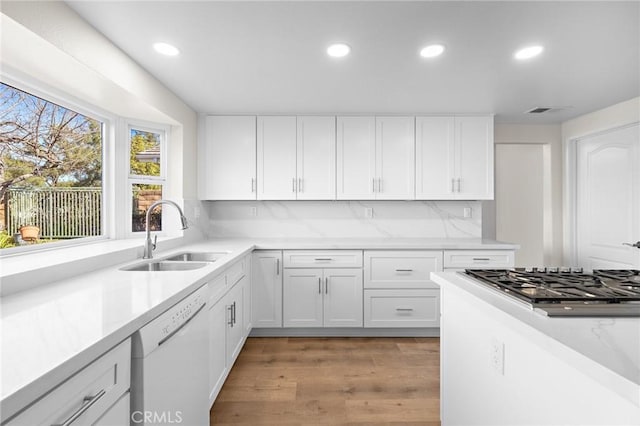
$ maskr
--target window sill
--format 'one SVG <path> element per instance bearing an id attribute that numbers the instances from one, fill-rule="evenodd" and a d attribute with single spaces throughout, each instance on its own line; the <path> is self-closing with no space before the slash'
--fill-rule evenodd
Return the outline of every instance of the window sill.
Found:
<path id="1" fill-rule="evenodd" d="M 106 240 L 47 250 L 16 254 L 1 258 L 2 266 L 0 273 L 0 297 L 27 290 L 32 288 L 122 263 L 142 258 L 144 239 L 138 238 L 132 239 Z M 183 240 L 183 236 L 167 236 L 158 239 L 158 250 L 179 246 Z"/>

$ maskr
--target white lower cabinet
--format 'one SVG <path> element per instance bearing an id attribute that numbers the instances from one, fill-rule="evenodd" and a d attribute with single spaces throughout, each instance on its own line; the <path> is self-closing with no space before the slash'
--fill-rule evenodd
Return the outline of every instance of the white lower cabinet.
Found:
<path id="1" fill-rule="evenodd" d="M 351 268 L 329 268 L 325 269 L 309 268 L 301 268 L 297 269 L 285 269 L 283 284 L 283 321 L 284 327 L 362 327 L 363 322 L 362 311 L 363 277 L 361 269 Z"/>
<path id="2" fill-rule="evenodd" d="M 439 289 L 365 289 L 364 294 L 364 326 L 374 328 L 402 328 L 425 327 L 438 327 L 440 320 L 440 302 Z"/>
<path id="3" fill-rule="evenodd" d="M 280 328 L 283 326 L 282 319 L 282 251 L 278 250 L 267 250 L 263 251 L 255 251 L 252 256 L 252 262 L 251 269 L 252 273 L 251 286 L 251 320 L 254 328 Z"/>
<path id="4" fill-rule="evenodd" d="M 226 377 L 228 371 L 227 364 L 227 322 L 227 308 L 224 299 L 211 304 L 215 299 L 211 298 L 209 306 L 209 323 L 210 327 L 209 342 L 209 402 L 212 404 L 220 390 Z M 226 285 L 224 275 L 223 275 L 210 283 L 210 287 L 215 288 Z"/>
<path id="5" fill-rule="evenodd" d="M 243 317 L 244 313 L 243 306 L 243 299 L 244 289 L 246 281 L 246 276 L 231 289 L 225 298 L 226 313 L 227 333 L 227 337 L 226 358 L 229 368 L 232 366 L 240 351 L 244 342 L 245 332 L 243 324 Z"/>
<path id="6" fill-rule="evenodd" d="M 75 424 L 82 425 L 112 425 L 129 424 L 129 397 L 131 369 L 131 340 L 127 339 L 62 383 L 25 410 L 3 425 L 10 426 L 42 426 Z M 119 420 L 113 424 L 110 419 Z"/>

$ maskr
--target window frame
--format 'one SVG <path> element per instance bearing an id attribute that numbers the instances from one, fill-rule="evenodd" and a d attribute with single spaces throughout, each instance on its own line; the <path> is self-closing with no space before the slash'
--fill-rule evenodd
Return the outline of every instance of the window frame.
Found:
<path id="1" fill-rule="evenodd" d="M 114 148 L 116 144 L 115 132 L 117 119 L 114 115 L 98 107 L 32 78 L 21 78 L 1 71 L 0 76 L 1 82 L 16 89 L 49 102 L 91 118 L 102 123 L 101 130 L 102 143 L 101 150 L 102 163 L 101 226 L 101 236 L 95 236 L 78 238 L 42 244 L 19 246 L 0 250 L 0 257 L 17 254 L 23 254 L 72 246 L 100 242 L 115 238 L 116 232 L 116 227 L 110 217 L 113 217 L 116 210 L 114 200 L 115 186 L 114 181 L 115 171 L 114 167 L 115 163 Z"/>
<path id="2" fill-rule="evenodd" d="M 157 185 L 162 188 L 162 199 L 168 198 L 166 191 L 168 187 L 168 162 L 167 158 L 168 150 L 168 142 L 170 139 L 170 126 L 165 124 L 128 119 L 125 126 L 126 130 L 127 143 L 126 160 L 126 192 L 127 196 L 126 205 L 126 218 L 125 231 L 126 237 L 145 237 L 145 231 L 133 231 L 132 217 L 133 209 L 133 185 L 140 184 Z M 132 174 L 130 166 L 131 142 L 131 130 L 137 130 L 147 132 L 156 133 L 160 135 L 160 176 L 139 175 Z M 160 236 L 166 236 L 166 229 L 164 225 L 162 230 L 152 232 Z"/>

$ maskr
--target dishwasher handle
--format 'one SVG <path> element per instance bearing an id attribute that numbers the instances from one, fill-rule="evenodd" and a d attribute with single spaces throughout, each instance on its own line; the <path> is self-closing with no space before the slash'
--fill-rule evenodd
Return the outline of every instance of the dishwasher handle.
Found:
<path id="1" fill-rule="evenodd" d="M 177 328 L 170 333 L 165 337 L 158 342 L 158 347 L 167 341 L 182 329 L 194 318 L 195 318 L 206 305 L 206 303 L 203 303 L 197 310 L 194 314 L 189 317 L 188 319 Z"/>

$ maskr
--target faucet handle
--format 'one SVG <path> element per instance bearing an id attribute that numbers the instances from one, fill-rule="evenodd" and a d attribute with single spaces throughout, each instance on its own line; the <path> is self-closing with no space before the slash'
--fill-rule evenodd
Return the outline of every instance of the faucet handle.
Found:
<path id="1" fill-rule="evenodd" d="M 157 233 L 154 237 L 154 240 L 152 246 L 152 250 L 155 250 L 157 245 Z"/>

